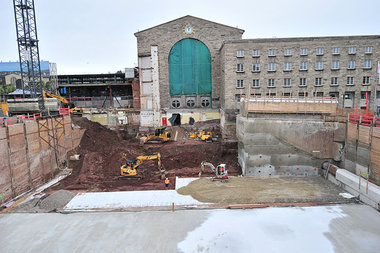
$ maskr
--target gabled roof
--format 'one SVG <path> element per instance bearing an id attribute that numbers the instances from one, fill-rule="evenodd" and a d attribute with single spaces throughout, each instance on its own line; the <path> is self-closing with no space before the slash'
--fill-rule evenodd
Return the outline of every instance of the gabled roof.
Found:
<path id="1" fill-rule="evenodd" d="M 242 33 L 246 32 L 242 29 L 241 29 L 234 27 L 222 24 L 207 20 L 196 17 L 189 15 L 188 15 L 181 17 L 164 23 L 148 28 L 135 33 L 133 34 L 136 36 L 140 33 L 148 31 L 152 29 L 153 29 L 173 23 L 181 20 L 182 19 L 190 18 L 199 20 L 201 21 L 210 23 L 225 27 L 231 29 L 237 30 Z"/>

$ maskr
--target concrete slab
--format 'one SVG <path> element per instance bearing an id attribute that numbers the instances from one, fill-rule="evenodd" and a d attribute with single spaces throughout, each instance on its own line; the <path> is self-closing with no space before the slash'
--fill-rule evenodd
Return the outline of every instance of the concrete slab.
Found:
<path id="1" fill-rule="evenodd" d="M 322 252 L 377 252 L 380 247 L 380 214 L 368 206 L 355 204 L 325 207 L 281 208 L 271 208 L 244 210 L 185 210 L 172 212 L 164 211 L 129 212 L 86 213 L 64 214 L 50 213 L 42 214 L 0 214 L 0 243 L 2 252 L 141 252 Z"/>

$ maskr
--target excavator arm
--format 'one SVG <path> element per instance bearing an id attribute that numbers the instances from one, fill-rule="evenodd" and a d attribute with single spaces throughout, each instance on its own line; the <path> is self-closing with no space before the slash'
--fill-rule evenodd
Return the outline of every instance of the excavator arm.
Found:
<path id="1" fill-rule="evenodd" d="M 56 95 L 53 94 L 48 92 L 43 89 L 42 91 L 44 99 L 45 98 L 50 97 L 55 98 L 65 104 L 69 104 L 69 101 L 66 99 L 60 96 Z"/>

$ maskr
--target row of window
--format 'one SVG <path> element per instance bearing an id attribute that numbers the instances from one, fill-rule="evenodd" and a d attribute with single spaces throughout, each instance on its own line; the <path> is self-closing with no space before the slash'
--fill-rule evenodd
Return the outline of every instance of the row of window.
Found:
<path id="1" fill-rule="evenodd" d="M 292 78 L 284 78 L 283 81 L 283 86 L 286 87 L 291 87 L 292 82 Z M 331 77 L 331 80 L 330 85 L 333 86 L 338 86 L 339 84 L 339 78 L 337 77 Z M 355 85 L 355 78 L 353 77 L 347 77 L 346 81 L 346 85 Z M 323 84 L 323 78 L 319 77 L 316 77 L 314 85 L 317 86 L 322 86 Z M 253 79 L 252 84 L 252 88 L 256 88 L 260 87 L 260 80 L 258 79 Z M 299 78 L 299 86 L 307 86 L 307 78 Z M 268 79 L 267 83 L 267 87 L 275 87 L 275 79 Z M 368 76 L 364 76 L 363 79 L 363 85 L 370 85 L 370 77 Z M 237 88 L 244 88 L 244 80 L 237 80 L 236 87 Z"/>
<path id="2" fill-rule="evenodd" d="M 304 62 L 300 62 L 299 69 L 300 71 L 304 71 L 308 70 L 308 65 L 306 61 L 302 61 Z M 338 61 L 332 61 L 331 65 L 331 69 L 334 70 L 339 70 L 340 68 L 340 62 Z M 363 68 L 366 69 L 371 69 L 372 67 L 372 61 L 370 60 L 364 60 Z M 322 70 L 324 69 L 323 62 L 318 60 L 315 64 L 315 70 Z M 276 71 L 276 63 L 268 63 L 267 68 L 268 72 L 275 71 Z M 292 69 L 292 63 L 288 62 L 285 62 L 284 65 L 283 71 L 291 71 Z M 351 61 L 348 61 L 347 69 L 355 69 L 356 67 L 356 62 L 353 60 L 349 60 Z M 252 65 L 252 72 L 260 72 L 260 63 L 255 63 L 253 64 Z M 244 64 L 240 62 L 237 66 L 236 72 L 240 73 L 244 72 Z"/>
<path id="3" fill-rule="evenodd" d="M 344 100 L 353 100 L 355 96 L 355 92 L 345 92 L 343 96 Z M 371 97 L 371 92 L 363 91 L 361 92 L 360 93 L 360 99 L 365 101 L 366 97 Z M 331 97 L 340 98 L 339 93 L 340 92 L 329 92 L 327 95 Z M 296 95 L 299 97 L 308 97 L 310 93 L 306 92 L 298 92 Z M 312 96 L 317 97 L 321 97 L 325 96 L 324 92 L 313 92 Z M 244 94 L 235 94 L 235 101 L 240 102 L 241 97 L 246 95 Z M 273 92 L 268 92 L 264 95 L 268 96 L 272 96 L 274 97 L 278 95 L 279 95 Z M 285 92 L 281 94 L 280 95 L 280 96 L 290 97 L 292 94 L 289 92 Z M 261 93 L 253 93 L 252 96 L 261 97 Z M 378 99 L 380 99 L 380 92 L 378 91 L 377 90 L 376 97 Z"/>
<path id="4" fill-rule="evenodd" d="M 196 97 L 190 96 L 185 98 L 186 102 L 186 107 L 191 108 L 197 107 L 196 106 Z M 201 107 L 209 107 L 210 105 L 210 98 L 208 97 L 201 97 L 200 99 L 200 103 Z M 179 108 L 184 107 L 181 103 L 181 99 L 179 98 L 172 98 L 172 107 L 175 108 Z"/>
<path id="5" fill-rule="evenodd" d="M 284 49 L 284 56 L 292 56 L 293 51 L 291 48 L 288 48 Z M 356 46 L 352 46 L 348 48 L 348 54 L 352 55 L 357 53 L 356 52 Z M 332 55 L 340 55 L 340 51 L 341 51 L 339 47 L 333 47 L 332 50 Z M 276 49 L 268 49 L 268 57 L 272 57 L 276 56 Z M 316 55 L 324 55 L 324 48 L 322 47 L 318 47 L 320 48 L 316 48 Z M 252 56 L 255 57 L 260 57 L 260 50 L 258 49 L 253 49 L 252 52 Z M 301 48 L 300 51 L 300 56 L 304 56 L 308 55 L 308 49 L 306 48 Z M 365 49 L 365 54 L 372 54 L 372 46 L 366 46 Z M 237 53 L 237 57 L 239 58 L 244 57 L 244 50 L 238 50 Z"/>

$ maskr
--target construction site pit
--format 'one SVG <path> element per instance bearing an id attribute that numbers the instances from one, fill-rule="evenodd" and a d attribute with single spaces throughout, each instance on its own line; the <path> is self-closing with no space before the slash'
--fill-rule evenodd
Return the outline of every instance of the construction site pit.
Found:
<path id="1" fill-rule="evenodd" d="M 69 161 L 69 168 L 73 170 L 71 175 L 61 181 L 49 191 L 53 192 L 59 190 L 94 192 L 149 190 L 162 190 L 166 189 L 156 160 L 146 160 L 136 169 L 143 174 L 144 178 L 121 178 L 120 173 L 123 157 L 132 160 L 139 156 L 156 153 L 160 153 L 162 164 L 165 170 L 165 176 L 170 179 L 169 189 L 175 189 L 175 177 L 197 177 L 201 169 L 201 162 L 206 161 L 215 165 L 226 164 L 229 176 L 237 176 L 242 174 L 237 158 L 237 147 L 236 143 L 207 142 L 199 140 L 189 139 L 189 132 L 198 129 L 212 131 L 215 137 L 219 135 L 219 124 L 215 122 L 203 123 L 191 126 L 177 126 L 168 128 L 173 140 L 164 143 L 142 144 L 136 136 L 125 130 L 111 130 L 100 124 L 81 117 L 72 117 L 74 124 L 85 130 L 79 146 L 68 155 L 79 155 L 80 159 L 76 161 Z M 206 168 L 201 177 L 210 177 L 214 175 L 210 168 Z"/>

